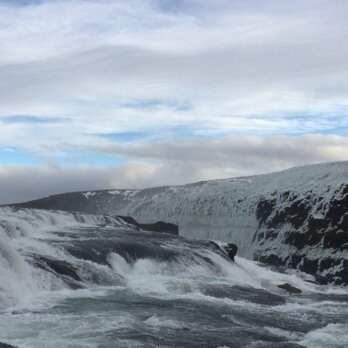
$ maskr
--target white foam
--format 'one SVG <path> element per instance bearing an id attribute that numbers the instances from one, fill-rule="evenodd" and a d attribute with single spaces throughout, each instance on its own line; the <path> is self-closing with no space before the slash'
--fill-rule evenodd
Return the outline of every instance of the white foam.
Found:
<path id="1" fill-rule="evenodd" d="M 1 281 L 0 300 L 2 307 L 10 306 L 31 296 L 37 296 L 41 291 L 62 290 L 65 284 L 52 274 L 28 264 L 20 252 L 29 250 L 34 253 L 45 256 L 65 260 L 73 264 L 77 267 L 80 276 L 89 287 L 96 284 L 113 285 L 120 285 L 125 281 L 131 290 L 141 293 L 146 293 L 156 296 L 185 296 L 199 293 L 198 284 L 203 283 L 234 285 L 264 289 L 271 292 L 282 294 L 283 290 L 279 289 L 277 285 L 288 283 L 300 289 L 303 293 L 320 292 L 327 291 L 322 287 L 318 287 L 307 282 L 296 274 L 281 274 L 260 266 L 255 262 L 238 257 L 234 263 L 211 251 L 205 249 L 195 251 L 202 257 L 195 256 L 192 260 L 192 255 L 187 259 L 184 254 L 173 261 L 157 261 L 153 259 L 139 259 L 134 262 L 130 263 L 116 253 L 111 253 L 107 260 L 112 267 L 97 264 L 87 260 L 78 260 L 46 240 L 66 238 L 51 232 L 66 230 L 72 233 L 79 233 L 81 227 L 86 228 L 105 224 L 110 222 L 110 218 L 85 214 L 22 209 L 0 208 L 0 277 Z M 168 244 L 167 248 L 186 248 L 177 242 Z M 112 219 L 112 224 L 119 226 L 120 222 L 116 219 Z M 333 288 L 328 288 L 331 293 L 339 290 Z M 204 258 L 208 258 L 211 262 L 206 262 Z"/>
<path id="2" fill-rule="evenodd" d="M 53 348 L 70 347 L 82 348 L 87 347 L 92 348 L 96 348 L 100 346 L 98 339 L 106 333 L 111 330 L 128 328 L 134 325 L 135 320 L 129 313 L 122 313 L 122 315 L 116 315 L 112 312 L 103 314 L 91 312 L 83 312 L 78 315 L 73 313 L 69 314 L 65 313 L 48 314 L 34 313 L 29 316 L 25 313 L 16 315 L 15 320 L 11 320 L 6 316 L 0 316 L 0 327 L 5 330 L 1 334 L 1 340 L 12 344 L 22 348 L 44 348 L 49 346 Z"/>
<path id="3" fill-rule="evenodd" d="M 0 208 L 0 308 L 4 309 L 8 307 L 23 305 L 35 296 L 39 296 L 44 291 L 60 290 L 65 288 L 63 282 L 51 273 L 35 267 L 28 263 L 22 254 L 29 251 L 41 255 L 76 262 L 72 256 L 68 255 L 61 249 L 50 243 L 45 242 L 46 239 L 51 240 L 67 239 L 58 236 L 54 232 L 64 229 L 73 233 L 80 227 L 96 226 L 111 221 L 101 216 L 97 216 L 85 214 L 46 211 L 31 209 Z M 91 273 L 95 270 L 94 276 L 112 279 L 108 282 L 114 284 L 115 277 L 107 266 L 91 265 L 82 261 L 81 272 Z M 120 225 L 117 219 L 111 219 L 115 226 Z"/>
<path id="4" fill-rule="evenodd" d="M 348 345 L 348 324 L 328 324 L 328 325 L 320 329 L 315 330 L 308 333 L 299 343 L 309 348 L 346 348 Z"/>
<path id="5" fill-rule="evenodd" d="M 277 286 L 287 283 L 302 291 L 300 292 L 306 295 L 314 293 L 329 293 L 344 294 L 348 293 L 348 289 L 320 286 L 307 281 L 312 277 L 302 275 L 301 273 L 295 272 L 289 274 L 276 272 L 258 264 L 258 262 L 248 260 L 237 256 L 234 263 L 218 254 L 208 250 L 197 251 L 202 257 L 195 257 L 188 260 L 184 256 L 176 258 L 174 262 L 170 261 L 159 261 L 152 259 L 139 259 L 131 263 L 127 262 L 123 257 L 115 253 L 108 255 L 108 261 L 114 271 L 125 279 L 128 287 L 138 292 L 142 292 L 167 296 L 171 294 L 178 295 L 197 292 L 197 284 L 200 282 L 215 284 L 225 284 L 229 286 L 235 285 L 245 287 L 250 287 L 258 289 L 263 289 L 269 292 L 289 296 L 289 294 Z M 206 262 L 203 258 L 208 258 L 211 262 Z M 286 307 L 280 307 L 285 311 Z"/>
<path id="6" fill-rule="evenodd" d="M 172 319 L 164 317 L 159 317 L 155 315 L 144 321 L 145 324 L 152 327 L 158 328 L 162 327 L 174 329 L 181 329 L 186 327 L 181 323 Z"/>
<path id="7" fill-rule="evenodd" d="M 210 250 L 194 248 L 194 252 L 178 239 L 163 246 L 179 251 L 174 260 L 160 260 L 146 258 L 129 261 L 117 253 L 110 253 L 107 257 L 107 262 L 111 267 L 86 260 L 78 260 L 46 240 L 59 237 L 51 232 L 68 229 L 73 233 L 79 233 L 89 227 L 103 225 L 110 220 L 103 217 L 55 212 L 44 212 L 33 210 L 22 210 L 0 209 L 1 232 L 0 239 L 0 306 L 21 309 L 33 309 L 26 315 L 23 310 L 11 324 L 6 313 L 0 317 L 0 326 L 4 331 L 3 339 L 21 347 L 46 347 L 48 340 L 53 348 L 68 346 L 76 338 L 76 347 L 97 347 L 90 335 L 91 331 L 98 335 L 116 327 L 128 327 L 134 324 L 134 318 L 125 314 L 124 319 L 106 314 L 100 320 L 93 314 L 87 314 L 83 317 L 58 313 L 54 315 L 35 313 L 37 309 L 53 307 L 63 299 L 76 298 L 95 298 L 99 296 L 107 296 L 116 292 L 132 294 L 164 300 L 186 300 L 216 309 L 235 309 L 259 313 L 284 313 L 293 318 L 305 318 L 308 314 L 308 320 L 313 321 L 318 319 L 309 317 L 313 311 L 336 315 L 344 314 L 348 306 L 332 301 L 313 301 L 307 298 L 296 297 L 294 302 L 290 301 L 282 305 L 270 306 L 243 300 L 216 297 L 208 295 L 203 291 L 208 286 L 239 286 L 264 290 L 282 295 L 286 295 L 276 286 L 283 283 L 288 283 L 300 289 L 306 294 L 322 292 L 335 293 L 335 288 L 323 288 L 307 282 L 298 273 L 282 274 L 261 266 L 257 263 L 237 256 L 235 263 Z M 28 249 L 37 254 L 49 256 L 68 261 L 75 266 L 87 289 L 75 290 L 67 289 L 62 282 L 52 274 L 30 265 L 23 255 L 23 251 Z M 318 343 L 321 338 L 327 347 L 340 347 L 330 342 L 340 343 L 346 339 L 345 326 L 329 326 L 309 333 L 303 337 L 298 333 L 271 327 L 264 328 L 272 334 L 292 340 L 302 340 L 307 347 L 321 347 Z M 182 328 L 181 323 L 171 318 L 158 315 L 153 315 L 141 323 L 155 330 L 160 327 L 176 329 Z M 342 288 L 336 293 L 347 293 Z M 39 329 L 44 333 L 35 336 Z"/>
<path id="8" fill-rule="evenodd" d="M 285 338 L 291 341 L 297 341 L 303 337 L 304 335 L 303 333 L 294 331 L 290 331 L 274 327 L 265 327 L 266 330 L 272 334 L 276 335 L 277 336 Z"/>
<path id="9" fill-rule="evenodd" d="M 0 240 L 0 310 L 14 304 L 21 299 L 33 295 L 36 289 L 35 283 L 32 276 L 32 270 L 22 257 L 6 242 L 4 240 Z"/>

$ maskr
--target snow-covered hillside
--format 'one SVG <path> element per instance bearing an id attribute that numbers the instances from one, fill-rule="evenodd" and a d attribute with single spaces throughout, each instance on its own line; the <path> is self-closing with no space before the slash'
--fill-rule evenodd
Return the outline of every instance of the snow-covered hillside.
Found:
<path id="1" fill-rule="evenodd" d="M 71 193 L 53 196 L 44 199 L 23 204 L 23 206 L 50 209 L 77 210 L 92 213 L 105 213 L 115 215 L 129 215 L 142 222 L 150 223 L 161 220 L 177 224 L 181 235 L 193 238 L 217 240 L 236 243 L 242 256 L 252 259 L 257 259 L 275 264 L 296 267 L 311 273 L 317 273 L 327 277 L 331 281 L 348 284 L 348 162 L 337 162 L 295 168 L 276 173 L 249 177 L 209 181 L 180 186 L 161 187 L 141 190 L 120 190 Z"/>

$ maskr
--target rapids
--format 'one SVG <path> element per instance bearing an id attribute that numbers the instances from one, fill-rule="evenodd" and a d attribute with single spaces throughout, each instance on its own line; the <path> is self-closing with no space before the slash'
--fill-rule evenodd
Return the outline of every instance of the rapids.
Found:
<path id="1" fill-rule="evenodd" d="M 233 263 L 209 241 L 191 240 L 171 234 L 139 230 L 117 217 L 26 209 L 0 208 L 0 342 L 23 348 L 57 347 L 101 347 L 179 347 L 226 347 L 346 347 L 348 340 L 348 293 L 347 288 L 315 285 L 311 276 L 292 270 L 278 270 L 237 256 Z M 301 294 L 292 295 L 277 286 L 285 283 L 289 284 L 301 290 Z"/>

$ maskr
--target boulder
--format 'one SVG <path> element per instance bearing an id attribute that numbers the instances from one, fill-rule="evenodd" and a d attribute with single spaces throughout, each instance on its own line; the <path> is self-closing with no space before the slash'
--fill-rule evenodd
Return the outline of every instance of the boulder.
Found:
<path id="1" fill-rule="evenodd" d="M 298 294 L 303 292 L 299 289 L 295 287 L 288 283 L 283 283 L 285 284 L 277 285 L 277 287 L 278 287 L 285 290 L 290 293 L 294 293 Z"/>
<path id="2" fill-rule="evenodd" d="M 174 224 L 161 221 L 159 221 L 155 223 L 150 224 L 140 223 L 138 222 L 133 218 L 129 216 L 117 216 L 127 223 L 132 225 L 142 230 L 154 232 L 158 232 L 167 233 L 175 235 L 179 235 L 178 228 L 178 226 Z"/>
<path id="3" fill-rule="evenodd" d="M 227 243 L 226 249 L 228 257 L 233 261 L 234 261 L 234 257 L 236 256 L 238 249 L 237 245 L 233 243 L 229 243 L 228 245 Z"/>
<path id="4" fill-rule="evenodd" d="M 0 342 L 0 348 L 17 348 L 15 346 L 8 344 Z"/>

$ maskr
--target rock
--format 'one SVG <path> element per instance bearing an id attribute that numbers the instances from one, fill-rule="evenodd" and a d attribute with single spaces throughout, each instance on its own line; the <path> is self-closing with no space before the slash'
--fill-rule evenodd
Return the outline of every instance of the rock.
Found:
<path id="1" fill-rule="evenodd" d="M 326 279 L 327 278 L 320 275 L 315 275 L 315 282 L 320 285 L 326 285 L 328 284 L 328 280 Z"/>
<path id="2" fill-rule="evenodd" d="M 284 265 L 301 270 L 314 276 L 320 275 L 325 277 L 317 282 L 326 282 L 341 285 L 348 285 L 348 257 L 343 253 L 348 251 L 348 185 L 342 185 L 339 189 L 333 190 L 330 196 L 318 195 L 312 191 L 302 192 L 298 197 L 287 191 L 273 195 L 269 199 L 263 198 L 258 202 L 258 208 L 256 212 L 259 224 L 259 230 L 255 233 L 253 241 L 256 246 L 253 259 L 275 265 Z M 286 246 L 289 253 L 283 253 L 282 245 Z M 277 197 L 275 203 L 273 197 Z"/>
<path id="3" fill-rule="evenodd" d="M 238 250 L 238 246 L 237 245 L 233 243 L 229 243 L 225 246 L 221 247 L 217 243 L 213 241 L 209 241 L 209 247 L 220 254 L 226 257 L 227 256 L 230 260 L 234 261 L 234 257 L 236 256 Z"/>
<path id="4" fill-rule="evenodd" d="M 278 285 L 276 286 L 287 291 L 290 293 L 296 293 L 298 294 L 303 292 L 299 289 L 295 287 L 288 283 L 283 283 L 285 284 Z"/>
<path id="5" fill-rule="evenodd" d="M 167 233 L 175 235 L 179 235 L 178 228 L 178 226 L 174 224 L 161 221 L 151 224 L 145 224 L 137 222 L 135 219 L 129 216 L 117 216 L 124 220 L 125 222 L 145 231 L 160 232 Z"/>
<path id="6" fill-rule="evenodd" d="M 304 257 L 303 256 L 302 263 L 299 267 L 301 271 L 311 274 L 315 274 L 317 272 L 318 268 L 319 261 L 317 259 L 313 260 Z"/>
<path id="7" fill-rule="evenodd" d="M 234 261 L 234 257 L 236 256 L 238 249 L 237 245 L 233 243 L 229 243 L 228 245 L 227 243 L 226 249 L 228 257 L 233 261 Z"/>
<path id="8" fill-rule="evenodd" d="M 82 280 L 78 274 L 76 268 L 68 262 L 47 257 L 40 255 L 33 254 L 31 256 L 32 260 L 31 261 L 35 266 L 53 274 L 60 278 L 67 285 L 72 289 L 79 289 L 84 288 Z"/>
<path id="9" fill-rule="evenodd" d="M 57 273 L 60 274 L 73 278 L 74 280 L 81 281 L 80 277 L 73 266 L 67 262 L 61 260 L 51 259 L 40 255 L 39 260 L 42 262 L 46 265 L 51 269 Z"/>
<path id="10" fill-rule="evenodd" d="M 257 259 L 257 261 L 267 263 L 274 266 L 280 266 L 284 264 L 283 260 L 277 255 L 273 254 L 268 254 L 270 255 L 260 255 Z"/>
<path id="11" fill-rule="evenodd" d="M 15 346 L 8 344 L 0 342 L 0 348 L 17 348 Z"/>
<path id="12" fill-rule="evenodd" d="M 264 223 L 269 217 L 272 213 L 273 212 L 276 205 L 276 199 L 267 200 L 263 198 L 258 203 L 256 209 L 256 216 L 258 220 L 260 223 Z"/>

